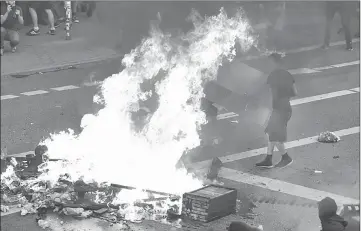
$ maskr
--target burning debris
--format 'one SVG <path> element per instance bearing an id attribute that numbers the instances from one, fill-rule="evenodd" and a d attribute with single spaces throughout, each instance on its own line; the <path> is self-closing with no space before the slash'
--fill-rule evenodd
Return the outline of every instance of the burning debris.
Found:
<path id="1" fill-rule="evenodd" d="M 22 216 L 29 214 L 37 214 L 37 221 L 40 227 L 45 228 L 49 228 L 49 222 L 46 221 L 47 217 L 47 213 L 55 212 L 61 215 L 70 216 L 79 219 L 93 217 L 102 219 L 111 223 L 118 223 L 123 221 L 140 222 L 145 219 L 160 220 L 167 218 L 168 213 L 175 214 L 180 214 L 180 197 L 164 193 L 159 193 L 157 198 L 157 192 L 147 191 L 148 197 L 146 200 L 136 200 L 133 204 L 127 203 L 117 203 L 117 197 L 124 191 L 136 190 L 131 187 L 122 186 L 103 183 L 103 184 L 92 183 L 88 184 L 80 180 L 73 183 L 70 181 L 68 176 L 62 176 L 56 183 L 52 185 L 36 177 L 39 175 L 37 168 L 30 167 L 34 172 L 26 179 L 20 179 L 24 176 L 23 171 L 29 171 L 29 166 L 25 166 L 19 163 L 17 166 L 8 165 L 6 171 L 1 176 L 1 211 L 5 212 L 9 211 L 9 206 L 16 205 L 21 208 L 20 212 Z M 40 164 L 47 164 L 45 162 Z"/>
<path id="2" fill-rule="evenodd" d="M 22 214 L 36 213 L 39 226 L 48 227 L 46 218 L 49 211 L 79 218 L 96 217 L 112 222 L 117 222 L 121 220 L 138 221 L 145 219 L 159 220 L 168 217 L 177 217 L 182 210 L 181 194 L 202 187 L 203 183 L 185 170 L 175 168 L 176 164 L 182 155 L 200 145 L 199 128 L 207 122 L 205 115 L 201 108 L 201 100 L 204 96 L 203 87 L 205 82 L 216 79 L 218 69 L 226 59 L 230 61 L 235 57 L 235 44 L 239 43 L 241 48 L 246 51 L 253 45 L 254 41 L 250 34 L 250 27 L 241 10 L 232 18 L 228 18 L 225 12 L 222 8 L 219 15 L 203 18 L 194 10 L 189 18 L 195 26 L 193 30 L 174 39 L 170 34 L 164 34 L 155 24 L 150 32 L 150 36 L 122 60 L 125 70 L 104 80 L 99 94 L 94 97 L 94 102 L 104 106 L 97 114 L 84 116 L 81 122 L 82 130 L 80 134 L 76 134 L 71 130 L 53 134 L 36 149 L 34 154 L 16 162 L 12 159 L 2 160 L 2 164 L 9 161 L 6 171 L 1 176 L 1 198 L 5 205 L 17 203 L 22 205 Z M 216 178 L 221 165 L 215 163 L 209 178 Z M 137 125 L 133 116 L 143 107 L 150 109 L 134 117 L 141 122 Z M 153 86 L 142 90 L 141 85 L 150 81 Z M 155 105 L 146 105 L 152 101 L 157 101 Z M 160 192 L 144 190 L 152 189 Z"/>

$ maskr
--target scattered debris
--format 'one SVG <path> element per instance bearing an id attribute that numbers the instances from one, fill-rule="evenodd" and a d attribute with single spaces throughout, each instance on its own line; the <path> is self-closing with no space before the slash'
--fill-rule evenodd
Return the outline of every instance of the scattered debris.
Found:
<path id="1" fill-rule="evenodd" d="M 20 213 L 23 217 L 29 214 L 36 214 L 36 221 L 40 227 L 44 229 L 48 228 L 51 223 L 47 218 L 47 212 L 53 212 L 80 219 L 85 219 L 91 217 L 102 219 L 112 224 L 121 223 L 125 221 L 136 222 L 141 222 L 145 219 L 163 221 L 167 218 L 174 218 L 180 216 L 180 196 L 146 190 L 145 191 L 151 196 L 145 200 L 118 204 L 116 200 L 122 190 L 135 190 L 135 188 L 120 185 L 105 183 L 86 183 L 81 180 L 72 181 L 67 174 L 63 175 L 56 181 L 51 183 L 45 180 L 40 177 L 43 165 L 49 164 L 50 161 L 64 161 L 48 159 L 46 154 L 47 150 L 46 146 L 38 146 L 33 154 L 29 155 L 25 158 L 7 158 L 4 154 L 2 159 L 4 162 L 6 170 L 1 174 L 1 212 L 9 212 L 9 206 L 17 205 L 21 209 Z"/>
<path id="2" fill-rule="evenodd" d="M 322 132 L 318 137 L 318 141 L 324 143 L 335 143 L 339 141 L 340 141 L 340 137 L 338 137 L 335 133 L 327 131 L 326 132 Z"/>
<path id="3" fill-rule="evenodd" d="M 314 173 L 318 173 L 318 174 L 322 173 L 322 171 L 316 170 L 315 169 Z"/>
<path id="4" fill-rule="evenodd" d="M 332 159 L 337 159 L 341 157 L 337 155 L 332 157 L 334 158 Z"/>
<path id="5" fill-rule="evenodd" d="M 1 212 L 5 212 L 5 213 L 9 211 L 9 207 L 2 204 L 1 205 Z"/>
<path id="6" fill-rule="evenodd" d="M 38 223 L 38 224 L 42 229 L 46 229 L 50 227 L 50 225 L 47 221 L 43 220 L 39 220 Z"/>

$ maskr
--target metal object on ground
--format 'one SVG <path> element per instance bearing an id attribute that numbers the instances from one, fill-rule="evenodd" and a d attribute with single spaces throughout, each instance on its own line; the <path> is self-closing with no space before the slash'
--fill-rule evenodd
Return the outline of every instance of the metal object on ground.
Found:
<path id="1" fill-rule="evenodd" d="M 182 208 L 182 215 L 196 221 L 207 222 L 223 217 L 236 212 L 237 194 L 237 190 L 233 188 L 230 188 L 217 185 L 210 185 L 183 195 Z"/>
<path id="2" fill-rule="evenodd" d="M 66 14 L 65 28 L 66 34 L 66 40 L 71 40 L 71 36 L 70 31 L 71 27 L 72 15 L 71 5 L 71 1 L 65 1 L 64 4 L 64 6 Z"/>

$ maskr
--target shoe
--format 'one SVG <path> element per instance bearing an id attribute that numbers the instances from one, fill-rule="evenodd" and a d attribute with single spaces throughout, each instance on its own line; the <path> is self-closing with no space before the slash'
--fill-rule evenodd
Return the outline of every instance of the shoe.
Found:
<path id="1" fill-rule="evenodd" d="M 12 53 L 15 53 L 17 49 L 17 47 L 12 47 L 11 50 Z"/>
<path id="2" fill-rule="evenodd" d="M 32 29 L 25 34 L 28 36 L 35 36 L 40 34 L 40 29 L 35 30 L 34 28 Z"/>
<path id="3" fill-rule="evenodd" d="M 267 155 L 265 159 L 262 161 L 258 163 L 256 163 L 256 167 L 267 168 L 271 168 L 273 167 L 272 162 L 272 157 L 271 155 Z"/>
<path id="4" fill-rule="evenodd" d="M 77 16 L 73 16 L 72 18 L 72 22 L 77 23 L 79 23 L 79 18 L 78 20 Z"/>
<path id="5" fill-rule="evenodd" d="M 352 51 L 354 49 L 351 47 L 346 47 L 347 52 L 348 51 Z"/>
<path id="6" fill-rule="evenodd" d="M 286 153 L 287 154 L 282 155 L 282 158 L 280 162 L 275 165 L 275 168 L 283 168 L 289 165 L 293 162 L 292 158 Z"/>
<path id="7" fill-rule="evenodd" d="M 51 29 L 46 33 L 50 35 L 55 35 L 56 34 L 56 30 L 55 29 Z"/>

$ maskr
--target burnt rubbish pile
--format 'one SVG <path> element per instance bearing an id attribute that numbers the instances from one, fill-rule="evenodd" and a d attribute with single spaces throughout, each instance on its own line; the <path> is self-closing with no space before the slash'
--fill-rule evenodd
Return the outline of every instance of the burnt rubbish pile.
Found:
<path id="1" fill-rule="evenodd" d="M 10 208 L 17 207 L 21 209 L 21 215 L 33 214 L 37 214 L 36 220 L 41 227 L 49 227 L 46 221 L 47 213 L 58 213 L 62 215 L 78 218 L 86 218 L 93 217 L 102 219 L 112 223 L 122 223 L 126 221 L 139 222 L 145 219 L 150 220 L 163 220 L 169 218 L 175 218 L 179 216 L 181 212 L 180 210 L 181 198 L 175 195 L 147 190 L 148 198 L 143 200 L 138 200 L 132 203 L 121 202 L 117 202 L 121 194 L 126 191 L 135 190 L 135 188 L 125 186 L 106 183 L 86 183 L 81 180 L 72 181 L 68 175 L 62 175 L 54 184 L 41 178 L 41 166 L 52 161 L 64 161 L 62 160 L 47 159 L 45 154 L 47 150 L 45 146 L 38 146 L 35 151 L 35 155 L 29 155 L 25 158 L 7 158 L 2 155 L 1 164 L 1 212 L 8 212 Z"/>

